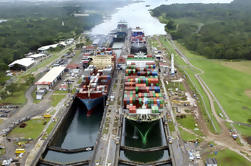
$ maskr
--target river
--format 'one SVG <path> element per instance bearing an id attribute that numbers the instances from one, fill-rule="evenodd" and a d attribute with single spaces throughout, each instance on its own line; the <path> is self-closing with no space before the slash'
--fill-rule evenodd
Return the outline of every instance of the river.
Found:
<path id="1" fill-rule="evenodd" d="M 116 28 L 118 22 L 120 21 L 124 21 L 128 22 L 129 27 L 134 27 L 138 26 L 142 27 L 145 31 L 146 35 L 163 34 L 165 34 L 164 27 L 165 25 L 160 23 L 157 19 L 152 17 L 149 12 L 148 10 L 159 6 L 162 4 L 166 4 L 166 5 L 178 3 L 187 3 L 187 0 L 147 0 L 143 2 L 135 2 L 121 8 L 118 8 L 116 12 L 102 23 L 96 26 L 92 29 L 90 33 L 94 35 L 97 34 L 107 34 L 112 30 Z M 229 3 L 233 0 L 191 0 L 188 2 L 193 3 Z M 146 7 L 146 5 L 150 5 L 150 7 Z"/>

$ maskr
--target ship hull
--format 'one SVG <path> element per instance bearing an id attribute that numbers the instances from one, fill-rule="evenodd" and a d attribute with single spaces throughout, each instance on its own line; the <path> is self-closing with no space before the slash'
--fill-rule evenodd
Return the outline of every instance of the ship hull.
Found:
<path id="1" fill-rule="evenodd" d="M 141 43 L 142 44 L 137 45 L 139 44 L 132 44 L 131 47 L 131 54 L 135 54 L 141 52 L 145 53 L 146 54 L 147 54 L 147 50 L 146 45 Z"/>
<path id="2" fill-rule="evenodd" d="M 102 96 L 97 98 L 91 99 L 82 99 L 80 98 L 81 101 L 85 106 L 87 110 L 87 116 L 89 116 L 94 112 L 97 107 L 97 106 L 104 105 L 105 98 L 107 97 L 104 96 Z"/>

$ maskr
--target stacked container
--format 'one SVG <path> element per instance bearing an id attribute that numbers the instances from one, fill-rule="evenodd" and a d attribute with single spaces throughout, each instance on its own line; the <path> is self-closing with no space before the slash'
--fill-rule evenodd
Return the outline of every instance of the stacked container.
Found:
<path id="1" fill-rule="evenodd" d="M 145 55 L 141 57 L 138 54 L 137 56 L 131 55 L 127 55 L 130 60 L 125 71 L 124 94 L 124 109 L 128 109 L 130 114 L 139 113 L 138 111 L 146 110 L 144 112 L 155 114 L 160 113 L 160 109 L 163 109 L 164 101 L 161 93 L 160 92 L 159 80 L 158 75 L 158 70 L 156 69 L 156 65 L 152 55 Z M 148 61 L 145 64 L 144 60 Z M 140 66 L 135 65 L 140 63 Z"/>

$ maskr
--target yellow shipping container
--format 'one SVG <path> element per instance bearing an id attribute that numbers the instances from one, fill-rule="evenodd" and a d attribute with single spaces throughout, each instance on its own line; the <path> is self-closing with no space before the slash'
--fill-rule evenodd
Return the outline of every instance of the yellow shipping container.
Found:
<path id="1" fill-rule="evenodd" d="M 49 114 L 44 114 L 44 118 L 51 118 L 51 115 Z"/>
<path id="2" fill-rule="evenodd" d="M 25 149 L 16 149 L 15 153 L 18 154 L 25 153 Z"/>

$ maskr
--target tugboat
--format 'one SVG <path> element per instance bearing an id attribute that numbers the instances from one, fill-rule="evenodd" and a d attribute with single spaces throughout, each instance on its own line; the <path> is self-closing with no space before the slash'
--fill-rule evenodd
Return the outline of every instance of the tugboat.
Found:
<path id="1" fill-rule="evenodd" d="M 121 20 L 118 24 L 116 29 L 115 32 L 113 39 L 113 42 L 124 42 L 127 35 L 128 29 L 128 27 L 127 22 L 122 22 Z"/>

